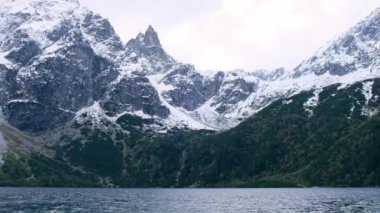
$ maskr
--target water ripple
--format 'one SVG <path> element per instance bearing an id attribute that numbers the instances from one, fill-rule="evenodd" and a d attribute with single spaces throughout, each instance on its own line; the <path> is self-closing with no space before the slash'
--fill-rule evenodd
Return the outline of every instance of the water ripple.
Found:
<path id="1" fill-rule="evenodd" d="M 68 188 L 64 189 L 56 188 L 0 188 L 0 212 L 118 212 L 147 212 L 160 213 L 165 212 L 169 213 L 186 212 L 190 213 L 194 212 L 227 212 L 340 212 L 380 212 L 380 188 L 343 188 L 339 189 L 333 188 L 287 189 L 80 189 Z"/>

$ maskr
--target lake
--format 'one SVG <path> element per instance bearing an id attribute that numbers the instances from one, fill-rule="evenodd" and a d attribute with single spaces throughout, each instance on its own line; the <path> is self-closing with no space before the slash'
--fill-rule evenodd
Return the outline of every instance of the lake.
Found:
<path id="1" fill-rule="evenodd" d="M 0 188 L 0 212 L 123 212 L 155 212 L 159 213 L 172 212 L 267 212 L 380 212 L 380 188 L 308 188 L 286 189 L 92 189 L 70 188 Z"/>

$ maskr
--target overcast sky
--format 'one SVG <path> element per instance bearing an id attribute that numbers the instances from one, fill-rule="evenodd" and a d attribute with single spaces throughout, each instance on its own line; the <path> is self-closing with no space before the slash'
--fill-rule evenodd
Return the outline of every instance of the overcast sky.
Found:
<path id="1" fill-rule="evenodd" d="M 328 41 L 332 40 L 364 18 L 380 4 L 380 0 L 110 0 L 104 1 L 80 0 L 82 4 L 108 18 L 121 38 L 126 42 L 140 31 L 145 31 L 150 23 L 158 33 L 162 43 L 167 52 L 180 61 L 194 64 L 198 69 L 209 70 L 228 70 L 240 68 L 248 70 L 265 69 L 274 69 L 280 67 L 292 68 L 304 59 L 311 55 Z"/>

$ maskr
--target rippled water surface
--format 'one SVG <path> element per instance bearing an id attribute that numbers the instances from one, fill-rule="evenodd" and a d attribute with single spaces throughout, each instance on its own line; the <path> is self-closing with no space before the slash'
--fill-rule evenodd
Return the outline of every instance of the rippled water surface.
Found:
<path id="1" fill-rule="evenodd" d="M 328 188 L 286 189 L 74 189 L 46 188 L 0 188 L 0 212 L 115 212 L 210 212 L 380 212 L 380 188 L 346 188 L 342 189 Z"/>

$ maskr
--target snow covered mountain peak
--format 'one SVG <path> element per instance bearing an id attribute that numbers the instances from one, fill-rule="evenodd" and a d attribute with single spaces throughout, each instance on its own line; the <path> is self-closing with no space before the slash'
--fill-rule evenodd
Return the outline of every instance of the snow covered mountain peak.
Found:
<path id="1" fill-rule="evenodd" d="M 146 58 L 155 64 L 160 63 L 162 68 L 162 64 L 167 64 L 174 63 L 175 61 L 171 56 L 166 53 L 162 46 L 157 33 L 151 25 L 149 25 L 149 26 L 145 33 L 139 33 L 136 37 L 136 38 L 130 40 L 126 45 L 129 51 L 130 51 L 136 54 L 137 56 Z"/>
<path id="2" fill-rule="evenodd" d="M 146 33 L 141 33 L 141 32 L 137 35 L 135 39 L 131 39 L 127 44 L 127 46 L 131 48 L 144 47 L 149 47 L 156 46 L 161 47 L 161 44 L 157 33 L 151 25 L 150 24 L 145 32 Z M 133 46 L 133 44 L 137 45 L 137 47 L 135 46 Z"/>
<path id="3" fill-rule="evenodd" d="M 10 13 L 32 13 L 30 14 L 37 13 L 52 12 L 52 11 L 56 12 L 59 11 L 72 10 L 80 7 L 80 4 L 78 0 L 2 0 L 0 3 L 2 9 L 0 10 L 9 10 Z"/>
<path id="4" fill-rule="evenodd" d="M 82 7 L 74 0 L 0 0 L 0 105 L 8 122 L 17 128 L 30 131 L 45 131 L 77 119 L 84 121 L 95 118 L 99 120 L 105 119 L 114 122 L 127 114 L 145 119 L 153 119 L 158 126 L 154 129 L 159 131 L 174 127 L 186 127 L 192 129 L 210 129 L 219 130 L 231 128 L 278 99 L 287 98 L 300 92 L 339 83 L 350 83 L 380 76 L 380 45 L 379 40 L 380 16 L 379 9 L 373 13 L 365 20 L 292 71 L 287 71 L 282 68 L 271 71 L 262 70 L 249 72 L 243 70 L 210 72 L 206 74 L 198 70 L 192 65 L 178 62 L 165 51 L 154 28 L 150 25 L 144 33 L 140 33 L 124 45 L 107 19 Z"/>
<path id="5" fill-rule="evenodd" d="M 116 34 L 109 21 L 81 6 L 77 0 L 6 0 L 1 3 L 5 5 L 0 10 L 0 51 L 4 52 L 0 57 L 0 61 L 5 61 L 1 56 L 5 57 L 9 61 L 16 65 L 20 66 L 24 65 L 34 57 L 40 54 L 45 55 L 45 53 L 55 53 L 73 42 L 87 42 L 96 53 L 98 55 L 112 61 L 119 59 L 125 50 L 120 39 Z M 13 58 L 12 53 L 19 51 L 23 47 L 28 48 L 30 54 L 20 61 L 20 57 Z"/>
<path id="6" fill-rule="evenodd" d="M 296 77 L 313 73 L 317 75 L 321 75 L 328 73 L 332 75 L 341 76 L 348 74 L 359 69 L 372 69 L 374 64 L 376 67 L 380 62 L 380 52 L 378 47 L 380 43 L 380 8 L 378 8 L 364 19 L 334 41 L 330 42 L 324 47 L 319 50 L 314 56 L 303 62 L 297 67 L 294 70 L 293 76 Z"/>
<path id="7" fill-rule="evenodd" d="M 379 17 L 380 15 L 380 7 L 378 7 L 372 11 L 370 15 L 367 15 L 369 16 L 365 19 L 373 19 L 375 17 Z"/>
<path id="8" fill-rule="evenodd" d="M 160 39 L 159 41 L 158 35 L 154 28 L 150 25 L 149 24 L 148 28 L 145 33 L 145 41 L 147 46 L 161 46 Z"/>

